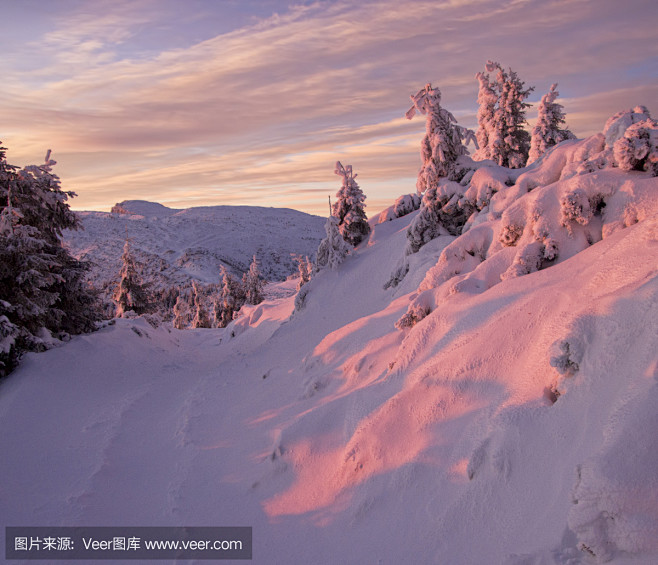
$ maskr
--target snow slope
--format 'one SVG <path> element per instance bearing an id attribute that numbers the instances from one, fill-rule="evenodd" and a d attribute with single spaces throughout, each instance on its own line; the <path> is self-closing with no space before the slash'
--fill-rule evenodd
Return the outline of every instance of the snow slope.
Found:
<path id="1" fill-rule="evenodd" d="M 226 266 L 229 271 L 238 276 L 247 271 L 254 253 L 258 258 L 262 275 L 268 280 L 283 280 L 297 269 L 290 253 L 313 256 L 324 233 L 324 219 L 293 210 L 243 206 L 219 206 L 190 208 L 181 210 L 171 209 L 157 203 L 135 200 L 118 203 L 113 209 L 113 213 L 97 212 L 79 212 L 84 230 L 65 232 L 65 242 L 76 257 L 91 260 L 93 264 L 91 277 L 98 288 L 109 288 L 116 284 L 121 263 L 121 255 L 126 237 L 131 237 L 133 251 L 148 277 L 154 281 L 155 287 L 176 286 L 193 279 L 206 283 L 218 283 L 220 265 Z"/>
<path id="2" fill-rule="evenodd" d="M 247 306 L 226 329 L 177 331 L 165 325 L 154 329 L 143 319 L 125 319 L 45 353 L 29 354 L 16 372 L 0 383 L 0 451 L 8 456 L 0 467 L 0 515 L 5 525 L 164 525 L 253 526 L 253 563 L 575 565 L 581 563 L 655 564 L 658 558 L 658 180 L 647 173 L 592 170 L 569 176 L 575 154 L 592 142 L 587 140 L 558 148 L 507 183 L 492 183 L 499 169 L 475 171 L 495 188 L 461 237 L 442 235 L 407 256 L 407 230 L 420 211 L 375 225 L 370 237 L 336 270 L 324 269 L 309 282 L 303 308 L 296 312 L 285 283 L 259 306 Z M 596 194 L 605 192 L 606 206 L 573 206 L 568 196 L 578 189 L 601 205 Z M 396 286 L 383 287 L 405 256 L 409 270 Z M 401 329 L 395 324 L 411 310 L 423 313 Z M 517 265 L 530 266 L 528 248 L 543 254 L 526 272 Z M 483 193 L 488 183 L 475 180 L 464 189 Z"/>

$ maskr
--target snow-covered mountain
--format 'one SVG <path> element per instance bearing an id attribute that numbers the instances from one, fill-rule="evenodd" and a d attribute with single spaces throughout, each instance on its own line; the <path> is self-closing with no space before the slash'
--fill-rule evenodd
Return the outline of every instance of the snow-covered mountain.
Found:
<path id="1" fill-rule="evenodd" d="M 118 279 L 123 246 L 127 236 L 131 239 L 131 248 L 146 275 L 157 287 L 176 286 L 193 279 L 206 283 L 218 283 L 220 264 L 239 277 L 247 270 L 254 254 L 258 259 L 262 276 L 268 280 L 283 280 L 297 269 L 291 253 L 312 257 L 324 235 L 324 219 L 293 210 L 245 206 L 219 206 L 172 209 L 157 203 L 133 200 L 119 203 L 110 212 L 79 212 L 84 229 L 65 233 L 65 242 L 75 256 L 92 262 L 91 278 L 98 288 L 111 288 Z"/>
<path id="2" fill-rule="evenodd" d="M 650 565 L 658 558 L 658 176 L 613 167 L 612 147 L 624 132 L 563 143 L 525 169 L 511 170 L 481 162 L 459 182 L 442 181 L 438 191 L 458 217 L 458 208 L 472 212 L 459 234 L 442 233 L 424 242 L 423 208 L 396 219 L 392 212 L 336 270 L 324 269 L 303 287 L 304 301 L 285 296 L 296 281 L 278 283 L 281 297 L 248 307 L 227 328 L 177 331 L 166 325 L 154 328 L 143 318 L 124 319 L 44 353 L 30 355 L 0 387 L 0 448 L 8 456 L 0 468 L 0 514 L 8 525 L 244 525 L 253 527 L 253 563 L 574 565 L 595 562 Z M 134 221 L 122 215 L 106 223 Z"/>

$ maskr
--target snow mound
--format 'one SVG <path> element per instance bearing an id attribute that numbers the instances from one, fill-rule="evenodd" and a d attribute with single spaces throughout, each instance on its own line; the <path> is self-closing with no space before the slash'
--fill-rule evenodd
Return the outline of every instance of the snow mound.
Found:
<path id="1" fill-rule="evenodd" d="M 603 134 L 580 141 L 566 141 L 553 148 L 535 163 L 525 169 L 514 171 L 495 166 L 479 166 L 461 184 L 443 179 L 435 193 L 425 196 L 424 206 L 409 228 L 407 254 L 417 251 L 427 241 L 441 234 L 459 235 L 444 250 L 419 287 L 420 291 L 433 291 L 433 300 L 423 297 L 410 305 L 408 314 L 413 317 L 418 308 L 434 307 L 440 301 L 460 292 L 483 292 L 504 280 L 520 277 L 565 261 L 614 233 L 658 213 L 655 177 L 646 174 L 628 175 L 623 171 L 632 167 L 612 168 L 612 151 L 603 144 Z M 645 132 L 643 139 L 649 140 L 636 151 L 635 168 L 651 170 L 650 120 L 640 121 L 623 129 L 622 125 L 632 121 L 628 113 L 622 113 L 608 128 L 607 136 L 614 139 L 614 147 L 638 132 Z M 397 280 L 401 277 L 395 271 L 391 278 Z M 598 167 L 604 161 L 605 168 Z"/>

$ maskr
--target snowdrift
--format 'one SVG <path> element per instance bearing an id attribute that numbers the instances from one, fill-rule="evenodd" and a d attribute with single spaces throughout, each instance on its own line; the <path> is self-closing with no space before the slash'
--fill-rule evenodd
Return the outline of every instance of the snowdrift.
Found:
<path id="1" fill-rule="evenodd" d="M 282 296 L 245 309 L 226 329 L 177 331 L 165 326 L 153 328 L 144 319 L 125 319 L 43 354 L 29 354 L 20 368 L 0 386 L 0 450 L 11 455 L 1 469 L 0 513 L 7 525 L 253 525 L 255 563 L 305 563 L 570 564 L 600 562 L 647 564 L 658 562 L 658 271 L 658 179 L 649 171 L 611 169 L 612 150 L 603 136 L 563 143 L 524 170 L 512 171 L 483 163 L 464 180 L 439 187 L 452 206 L 472 207 L 459 234 L 439 233 L 410 254 L 408 234 L 424 211 L 386 214 L 364 242 L 336 270 L 324 269 L 307 284 L 304 305 L 295 311 L 294 298 Z"/>

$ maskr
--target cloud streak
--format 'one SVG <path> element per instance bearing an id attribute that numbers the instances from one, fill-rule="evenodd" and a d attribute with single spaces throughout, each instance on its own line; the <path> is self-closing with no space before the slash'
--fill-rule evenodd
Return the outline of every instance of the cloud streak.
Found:
<path id="1" fill-rule="evenodd" d="M 477 84 L 473 77 L 489 57 L 514 68 L 528 84 L 536 85 L 535 99 L 558 80 L 570 126 L 581 136 L 600 130 L 610 112 L 656 100 L 656 20 L 650 2 L 636 1 L 637 14 L 613 1 L 550 0 L 546 2 L 472 0 L 395 2 L 380 0 L 368 2 L 322 2 L 289 8 L 282 3 L 277 14 L 255 13 L 250 24 L 195 40 L 193 18 L 177 24 L 171 3 L 143 1 L 122 6 L 89 2 L 42 22 L 45 32 L 15 49 L 17 58 L 0 62 L 6 86 L 0 94 L 0 136 L 10 148 L 10 161 L 37 161 L 45 148 L 52 146 L 59 156 L 59 174 L 79 195 L 76 207 L 106 209 L 123 198 L 146 198 L 184 205 L 186 199 L 202 204 L 238 204 L 263 199 L 263 205 L 285 205 L 324 214 L 326 194 L 338 189 L 332 166 L 337 159 L 353 164 L 370 202 L 384 202 L 412 189 L 419 162 L 417 148 L 424 128 L 422 120 L 404 121 L 409 95 L 430 80 L 443 90 L 443 103 L 467 126 L 475 127 Z M 202 6 L 216 17 L 223 3 L 209 3 Z M 156 41 L 146 32 L 157 26 L 161 31 Z M 168 44 L 167 33 L 180 39 Z M 368 184 L 381 187 L 373 194 Z M 630 70 L 649 69 L 649 74 Z"/>

